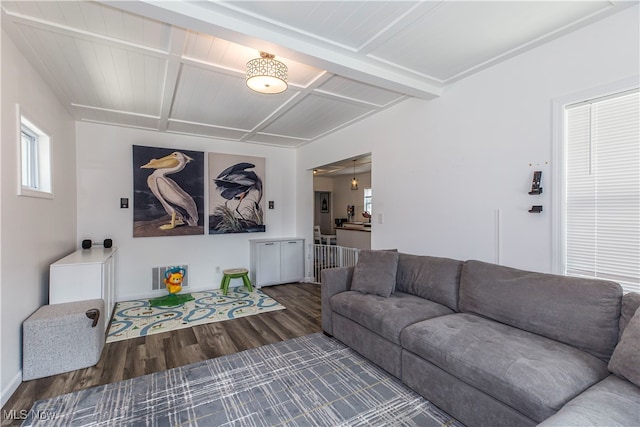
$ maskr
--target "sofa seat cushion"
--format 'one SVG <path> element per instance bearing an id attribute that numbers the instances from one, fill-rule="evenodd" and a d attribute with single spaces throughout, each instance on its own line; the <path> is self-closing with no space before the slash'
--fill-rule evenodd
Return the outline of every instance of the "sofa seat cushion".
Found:
<path id="1" fill-rule="evenodd" d="M 607 365 L 593 355 L 559 342 L 471 314 L 461 313 L 431 319 L 409 326 L 402 332 L 401 341 L 403 348 L 423 358 L 468 384 L 517 410 L 537 422 L 544 420 L 560 409 L 565 403 L 590 386 L 608 376 Z"/>
<path id="2" fill-rule="evenodd" d="M 613 427 L 640 426 L 640 388 L 625 380 L 614 375 L 610 376 L 590 388 L 565 405 L 560 411 L 540 424 L 539 427 L 587 427 L 606 426 Z"/>
<path id="3" fill-rule="evenodd" d="M 400 333 L 407 326 L 420 321 L 434 317 L 454 313 L 451 309 L 439 304 L 425 299 L 401 292 L 396 292 L 387 298 L 371 294 L 362 294 L 356 291 L 346 291 L 333 296 L 330 300 L 332 310 L 396 344 L 400 345 Z"/>

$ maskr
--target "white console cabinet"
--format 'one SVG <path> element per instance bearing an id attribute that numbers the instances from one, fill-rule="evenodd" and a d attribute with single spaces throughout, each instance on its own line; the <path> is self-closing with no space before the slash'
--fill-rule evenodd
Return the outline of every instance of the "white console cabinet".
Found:
<path id="1" fill-rule="evenodd" d="M 271 285 L 303 281 L 305 276 L 304 265 L 304 239 L 300 238 L 277 238 L 275 239 L 256 239 L 250 240 L 250 269 L 251 281 L 256 288 Z"/>
<path id="2" fill-rule="evenodd" d="M 95 248 L 78 250 L 50 265 L 49 304 L 55 304 L 93 299 L 103 299 L 105 304 L 105 324 L 108 328 L 115 302 L 115 256 L 117 249 L 113 248 Z"/>

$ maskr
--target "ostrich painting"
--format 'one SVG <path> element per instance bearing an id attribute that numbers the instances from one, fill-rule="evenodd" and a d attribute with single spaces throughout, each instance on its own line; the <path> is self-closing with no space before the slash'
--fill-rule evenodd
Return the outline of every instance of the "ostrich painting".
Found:
<path id="1" fill-rule="evenodd" d="M 216 234 L 252 232 L 265 232 L 263 208 L 263 190 L 264 158 L 225 155 L 209 153 L 210 195 L 210 220 L 209 234 Z"/>

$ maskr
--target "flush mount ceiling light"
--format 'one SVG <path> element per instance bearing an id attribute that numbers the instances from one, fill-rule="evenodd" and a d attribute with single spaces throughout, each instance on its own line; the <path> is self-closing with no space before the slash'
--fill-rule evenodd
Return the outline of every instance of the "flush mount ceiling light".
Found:
<path id="1" fill-rule="evenodd" d="M 287 66 L 283 63 L 274 59 L 275 55 L 264 52 L 260 52 L 261 58 L 253 59 L 247 62 L 246 85 L 251 89 L 259 93 L 272 94 L 280 93 L 286 90 L 288 86 L 287 81 L 287 76 L 288 70 Z"/>
<path id="2" fill-rule="evenodd" d="M 354 164 L 353 162 L 354 175 L 353 178 L 351 182 L 351 190 L 358 190 L 358 180 L 356 179 L 355 172 L 355 168 L 356 160 L 353 160 Z"/>

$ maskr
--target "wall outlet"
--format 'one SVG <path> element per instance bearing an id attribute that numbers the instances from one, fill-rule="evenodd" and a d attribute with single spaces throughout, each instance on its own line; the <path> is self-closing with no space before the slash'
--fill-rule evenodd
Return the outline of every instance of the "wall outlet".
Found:
<path id="1" fill-rule="evenodd" d="M 378 213 L 378 224 L 383 224 L 383 215 L 382 213 Z"/>
<path id="2" fill-rule="evenodd" d="M 221 273 L 221 268 L 220 266 L 216 266 L 216 273 Z"/>

